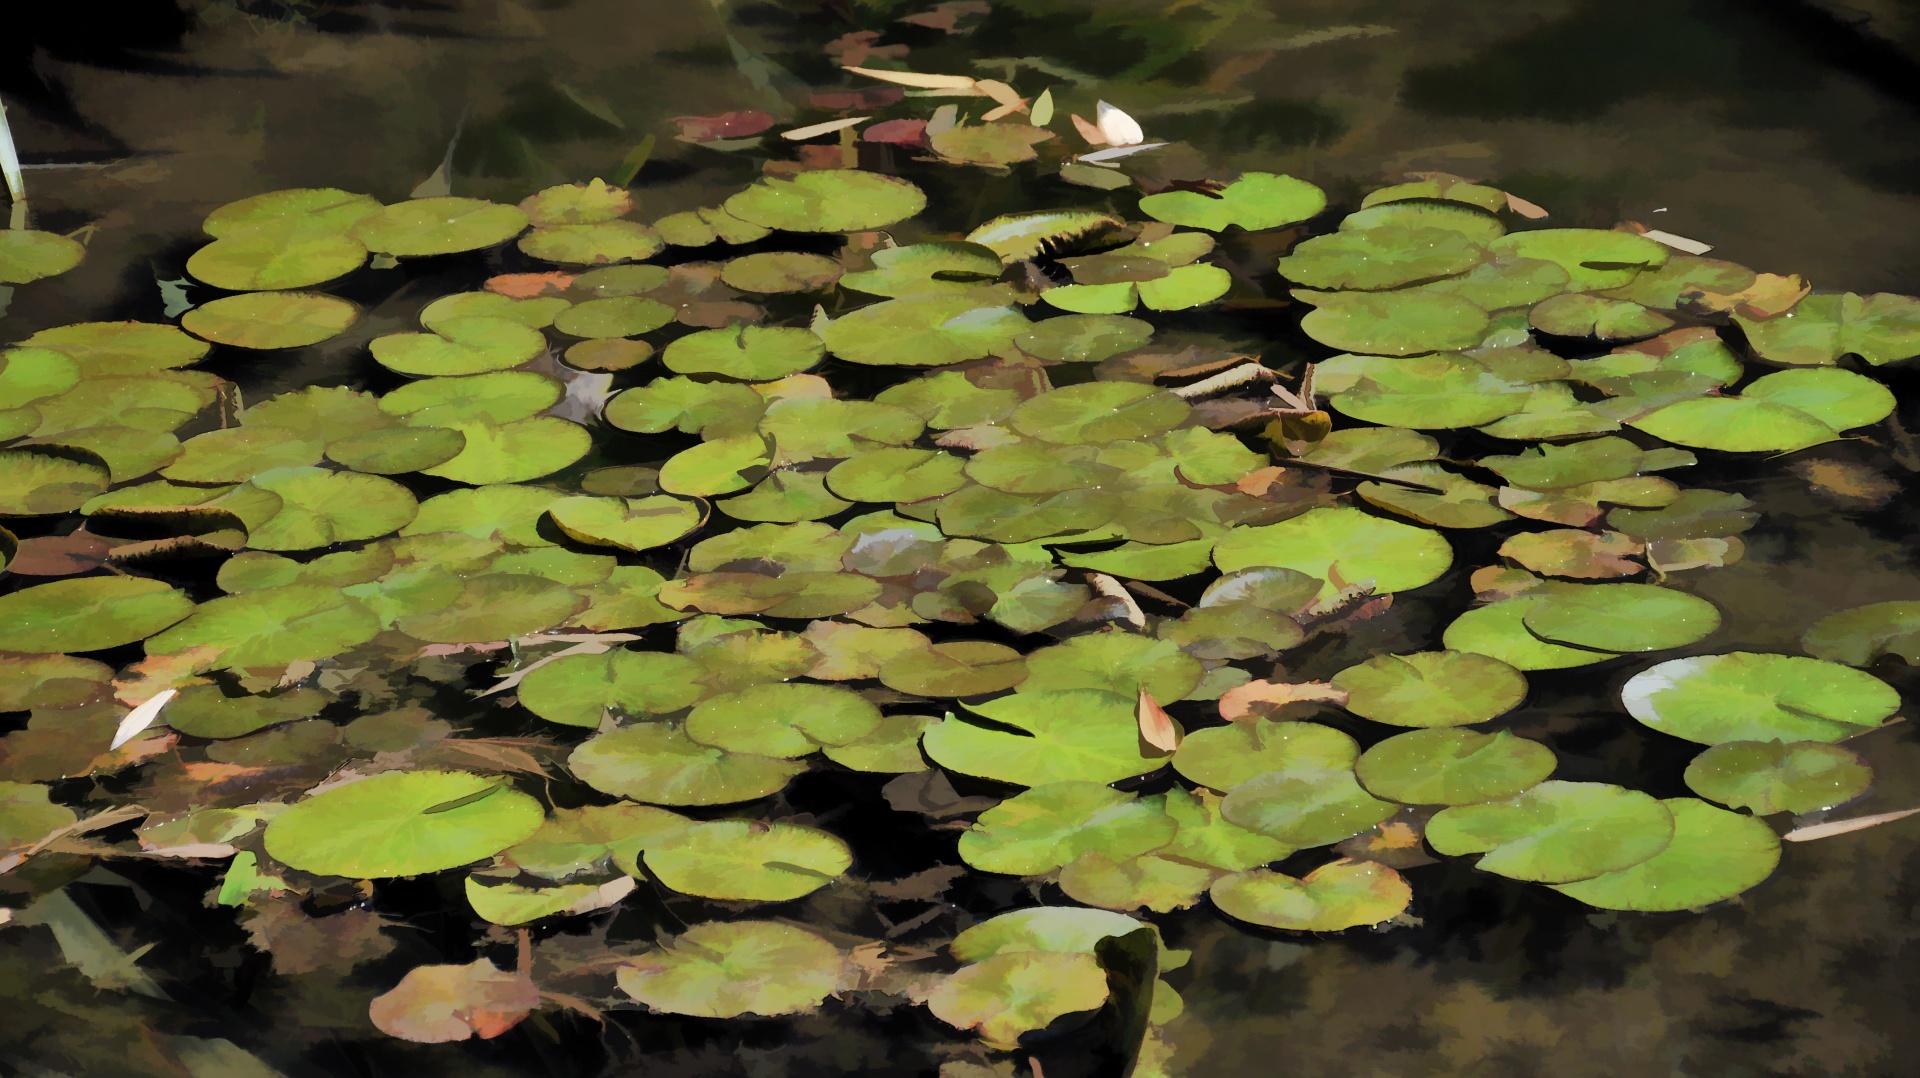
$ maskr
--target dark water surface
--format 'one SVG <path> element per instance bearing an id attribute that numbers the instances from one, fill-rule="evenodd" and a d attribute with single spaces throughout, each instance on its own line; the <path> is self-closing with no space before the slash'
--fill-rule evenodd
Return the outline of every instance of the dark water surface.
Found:
<path id="1" fill-rule="evenodd" d="M 1554 210 L 1553 224 L 1607 226 L 1624 217 L 1716 244 L 1715 255 L 1766 271 L 1804 273 L 1822 290 L 1920 292 L 1920 66 L 1811 7 L 1727 0 L 1571 2 L 1007 0 L 970 36 L 899 26 L 885 40 L 912 43 L 916 69 L 978 72 L 1044 64 L 1065 113 L 1105 96 L 1175 140 L 1168 170 L 1287 172 L 1324 186 L 1339 205 L 1410 170 L 1441 169 L 1488 180 Z M 753 107 L 805 122 L 780 94 L 791 81 L 831 84 L 827 43 L 854 29 L 888 26 L 886 4 L 726 4 L 701 0 L 413 0 L 385 4 L 183 1 L 87 5 L 21 0 L 0 16 L 0 94 L 29 170 L 37 228 L 96 228 L 77 271 L 18 291 L 0 317 L 0 341 L 63 323 L 115 316 L 159 320 L 208 209 L 261 190 L 332 185 L 397 201 L 437 167 L 457 127 L 453 193 L 514 201 L 540 186 L 607 174 L 649 133 L 661 141 L 635 183 L 647 218 L 712 202 L 757 176 L 758 159 L 675 142 L 669 117 Z M 1192 964 L 1172 976 L 1188 1007 L 1168 1031 L 1188 1075 L 1299 1074 L 1315 1078 L 1893 1076 L 1920 1071 L 1920 862 L 1911 825 L 1789 848 L 1778 875 L 1734 904 L 1702 915 L 1619 916 L 1450 863 L 1409 870 L 1421 925 L 1324 941 L 1244 933 L 1203 912 L 1161 919 Z M 736 1032 L 700 1028 L 641 1045 L 582 1021 L 532 1022 L 497 1042 L 430 1049 L 374 1039 L 360 1014 L 250 961 L 207 974 L 198 955 L 236 947 L 238 931 L 152 896 L 141 880 L 81 888 L 128 945 L 160 941 L 144 965 L 180 978 L 174 1008 L 94 994 L 45 941 L 0 953 L 0 979 L 37 987 L 0 1028 L 32 1019 L 33 1033 L 0 1056 L 22 1074 L 175 1073 L 111 1043 L 134 1027 L 234 1040 L 288 1074 L 593 1074 L 744 1074 L 915 1073 L 925 1016 L 860 1025 L 836 1013 Z M 1798 634 L 1824 613 L 1882 599 L 1920 599 L 1911 448 L 1851 443 L 1819 453 L 1878 467 L 1901 490 L 1881 499 L 1822 492 L 1783 466 L 1687 478 L 1752 497 L 1766 514 L 1740 563 L 1687 578 L 1728 613 L 1711 650 L 1797 651 Z M 1673 797 L 1691 747 L 1638 727 L 1588 686 L 1645 665 L 1625 660 L 1563 680 L 1537 674 L 1530 704 L 1501 723 L 1553 746 L 1567 779 L 1621 780 Z M 221 372 L 257 393 L 365 378 L 364 340 L 406 326 L 440 284 L 396 270 L 364 286 L 370 317 L 319 352 Z M 1331 649 L 1289 657 L 1291 675 L 1323 678 L 1370 651 L 1427 649 L 1470 590 L 1459 572 Z M 1052 179 L 951 175 L 911 174 L 954 205 L 953 226 L 1009 210 L 1099 201 Z M 1879 775 L 1859 814 L 1920 805 L 1920 746 L 1909 723 L 1854 742 Z M 420 949 L 460 956 L 468 926 L 415 921 Z M 1915 379 L 1881 371 L 1904 400 L 1900 421 L 1920 430 Z M 1462 567 L 1493 559 L 1454 532 Z M 1897 664 L 1876 670 L 1906 692 L 1919 684 Z"/>

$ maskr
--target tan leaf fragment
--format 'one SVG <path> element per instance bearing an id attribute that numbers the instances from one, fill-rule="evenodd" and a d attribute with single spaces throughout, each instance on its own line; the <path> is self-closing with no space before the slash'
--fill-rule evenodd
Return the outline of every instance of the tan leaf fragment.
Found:
<path id="1" fill-rule="evenodd" d="M 1797 827 L 1782 836 L 1784 841 L 1799 842 L 1812 841 L 1863 830 L 1909 817 L 1920 813 L 1920 808 L 1910 809 Z"/>
<path id="2" fill-rule="evenodd" d="M 1531 219 L 1540 219 L 1549 216 L 1549 212 L 1542 207 L 1510 192 L 1505 192 L 1508 208 L 1521 216 Z"/>
<path id="3" fill-rule="evenodd" d="M 1224 719 L 1235 721 L 1290 717 L 1277 714 L 1290 705 L 1326 703 L 1341 706 L 1347 704 L 1349 693 L 1322 682 L 1290 683 L 1254 680 L 1227 690 L 1218 701 L 1219 712 Z"/>
<path id="4" fill-rule="evenodd" d="M 1147 690 L 1141 689 L 1138 696 L 1137 719 L 1141 738 L 1145 743 L 1162 752 L 1171 753 L 1178 749 L 1181 738 L 1179 729 L 1168 714 Z"/>

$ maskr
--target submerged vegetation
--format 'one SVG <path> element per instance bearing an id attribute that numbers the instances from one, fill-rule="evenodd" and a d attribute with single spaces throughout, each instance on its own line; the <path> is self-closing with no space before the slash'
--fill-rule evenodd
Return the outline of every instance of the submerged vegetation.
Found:
<path id="1" fill-rule="evenodd" d="M 525 1021 L 619 1022 L 622 1011 L 743 1022 L 836 1006 L 937 1019 L 951 1074 L 1006 1074 L 1066 1045 L 1058 1073 L 1165 1073 L 1162 1026 L 1180 1012 L 1161 916 L 1204 906 L 1257 934 L 1389 931 L 1421 917 L 1420 869 L 1442 856 L 1612 912 L 1700 911 L 1762 884 L 1784 847 L 1849 829 L 1820 816 L 1865 794 L 1873 772 L 1844 742 L 1892 722 L 1900 695 L 1867 669 L 1889 654 L 1914 661 L 1920 603 L 1881 603 L 1824 619 L 1795 656 L 1716 649 L 1723 613 L 1688 581 L 1739 559 L 1759 515 L 1742 495 L 1677 482 L 1707 454 L 1783 469 L 1772 457 L 1867 434 L 1895 410 L 1872 368 L 1920 356 L 1920 300 L 1811 292 L 1805 282 L 1705 257 L 1703 244 L 1638 227 L 1555 228 L 1525 199 L 1444 173 L 1409 177 L 1340 214 L 1312 183 L 1262 172 L 1139 186 L 1124 168 L 1157 144 L 1104 102 L 1089 121 L 1002 81 L 862 66 L 861 117 L 794 129 L 799 153 L 718 204 L 641 223 L 638 190 L 597 180 L 549 187 L 514 205 L 442 194 L 391 203 L 333 188 L 272 191 L 214 210 L 186 269 L 213 297 L 168 324 L 100 321 L 47 329 L 0 351 L 0 711 L 24 714 L 0 742 L 0 880 L 14 924 L 46 924 L 95 983 L 163 993 L 129 955 L 82 950 L 100 931 L 61 889 L 107 863 L 156 861 L 193 875 L 284 974 L 390 970 L 364 1015 L 389 1036 L 427 1044 L 500 1036 Z M 1618 680 L 1619 720 L 1699 745 L 1680 797 L 1560 775 L 1556 753 L 1512 722 L 1542 671 Z M 428 264 L 478 284 L 416 305 L 418 325 L 372 334 L 359 382 L 250 400 L 220 374 L 350 338 L 367 313 L 335 290 L 353 276 Z M 940 165 L 1028 172 L 1069 182 L 1072 205 L 972 220 L 928 198 Z M 393 893 L 421 876 L 460 907 L 443 962 L 392 969 Z M 0 241 L 0 281 L 27 284 L 78 262 L 75 240 L 21 229 Z M 1449 611 L 1423 649 L 1380 645 L 1366 631 L 1410 591 Z M 773 125 L 737 115 L 681 118 L 688 142 L 746 139 Z M 979 119 L 902 104 L 898 88 L 983 105 Z"/>

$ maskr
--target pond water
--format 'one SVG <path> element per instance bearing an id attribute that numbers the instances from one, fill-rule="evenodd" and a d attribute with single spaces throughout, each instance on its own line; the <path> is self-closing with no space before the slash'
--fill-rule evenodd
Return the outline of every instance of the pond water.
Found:
<path id="1" fill-rule="evenodd" d="M 441 169 L 451 194 L 513 203 L 544 186 L 620 175 L 652 139 L 633 184 L 643 220 L 712 205 L 757 179 L 778 142 L 732 150 L 675 140 L 675 119 L 759 108 L 785 126 L 839 115 L 802 106 L 808 87 L 841 87 L 836 62 L 889 64 L 1053 87 L 1062 114 L 1110 100 L 1174 145 L 1128 162 L 1149 185 L 1263 170 L 1315 183 L 1340 212 L 1412 172 L 1455 172 L 1550 208 L 1552 226 L 1609 228 L 1622 219 L 1714 244 L 1713 257 L 1810 280 L 1819 291 L 1920 292 L 1920 65 L 1819 8 L 1784 1 L 1538 2 L 1012 0 L 944 6 L 949 27 L 895 21 L 927 6 L 867 0 L 773 3 L 559 0 L 362 3 L 184 0 L 103 17 L 53 4 L 9 14 L 0 77 L 39 229 L 89 229 L 87 259 L 69 273 L 4 292 L 0 341 L 102 318 L 164 321 L 217 295 L 185 271 L 210 209 L 265 190 L 332 186 L 397 203 Z M 1409 916 L 1375 931 L 1306 934 L 1248 929 L 1201 908 L 1152 918 L 1192 960 L 1167 976 L 1186 1006 L 1161 1032 L 1174 1074 L 1232 1076 L 1284 1068 L 1317 1076 L 1874 1076 L 1906 1073 L 1914 1054 L 1920 874 L 1911 825 L 1898 824 L 1792 847 L 1767 883 L 1706 913 L 1616 914 L 1452 860 L 1406 869 L 1418 899 Z M 126 951 L 148 944 L 133 991 L 99 991 L 46 930 L 0 929 L 0 1062 L 24 1074 L 382 1075 L 399 1073 L 773 1075 L 926 1073 L 971 1051 L 918 1008 L 853 1009 L 738 1023 L 614 1012 L 606 1025 L 550 1009 L 496 1040 L 421 1046 L 383 1037 L 366 1023 L 366 1001 L 422 962 L 467 962 L 480 953 L 457 875 L 382 882 L 366 908 L 395 919 L 401 950 L 364 967 L 277 973 L 224 909 L 201 905 L 209 877 L 145 860 L 105 861 L 67 891 Z M 1800 634 L 1826 614 L 1920 594 L 1914 559 L 1917 379 L 1888 366 L 1871 371 L 1901 399 L 1893 426 L 1777 459 L 1705 453 L 1681 482 L 1748 496 L 1761 516 L 1736 563 L 1677 574 L 1669 582 L 1720 607 L 1722 631 L 1660 658 L 1739 651 L 1801 653 Z M 1664 798 L 1689 796 L 1682 772 L 1699 747 L 1630 722 L 1616 693 L 1647 662 L 1634 656 L 1572 671 L 1531 673 L 1528 703 L 1497 724 L 1553 748 L 1564 780 L 1623 783 Z M 477 286 L 499 267 L 441 259 L 363 274 L 340 291 L 365 309 L 348 333 L 297 352 L 219 353 L 213 367 L 252 400 L 313 385 L 390 390 L 403 381 L 367 357 L 373 337 L 410 329 L 426 299 Z M 1281 681 L 1325 679 L 1373 654 L 1430 650 L 1474 592 L 1465 570 L 1496 563 L 1499 537 L 1454 531 L 1454 572 L 1375 617 L 1248 668 Z M 786 807 L 854 828 L 866 878 L 894 879 L 955 859 L 955 831 L 889 808 L 879 775 L 816 771 L 786 792 Z M 861 163 L 891 166 L 930 194 L 914 236 L 957 235 L 997 213 L 1105 204 L 1107 194 L 1045 174 L 930 164 L 869 144 Z M 1185 326 L 1278 366 L 1329 353 L 1297 330 L 1299 308 L 1275 304 Z M 1877 778 L 1848 816 L 1920 806 L 1920 744 L 1908 723 L 1852 741 Z M 483 716 L 464 690 L 485 684 L 482 665 L 420 700 L 503 738 L 539 723 Z M 1060 895 L 970 877 L 945 898 L 964 919 Z M 1285 296 L 1271 263 L 1297 235 L 1248 235 L 1231 252 L 1270 295 Z M 1049 1075 L 1107 1073 L 1107 1056 L 1042 1047 L 1035 1052 Z M 648 441 L 599 462 L 644 463 L 673 450 Z M 1902 692 L 1919 685 L 1897 659 L 1872 668 Z M 353 946 L 325 935 L 283 944 L 310 950 Z M 513 933 L 497 928 L 486 952 L 511 958 Z M 872 932 L 840 908 L 833 929 Z M 968 635 L 1023 641 L 991 626 Z M 671 649 L 665 625 L 645 639 Z"/>

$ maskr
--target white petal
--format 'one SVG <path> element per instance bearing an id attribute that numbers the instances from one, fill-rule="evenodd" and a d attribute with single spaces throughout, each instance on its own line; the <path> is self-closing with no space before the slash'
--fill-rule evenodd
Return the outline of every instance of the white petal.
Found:
<path id="1" fill-rule="evenodd" d="M 1153 143 L 1141 143 L 1115 147 L 1078 156 L 1077 161 L 1096 164 L 1128 156 L 1140 152 L 1166 146 L 1163 141 Z"/>
<path id="2" fill-rule="evenodd" d="M 153 724 L 162 709 L 177 693 L 178 689 L 166 689 L 131 710 L 120 722 L 110 745 L 110 751 L 118 749 Z"/>
<path id="3" fill-rule="evenodd" d="M 1144 143 L 1145 136 L 1140 124 L 1125 112 L 1100 100 L 1096 106 L 1096 123 L 1111 145 L 1118 147 Z"/>

